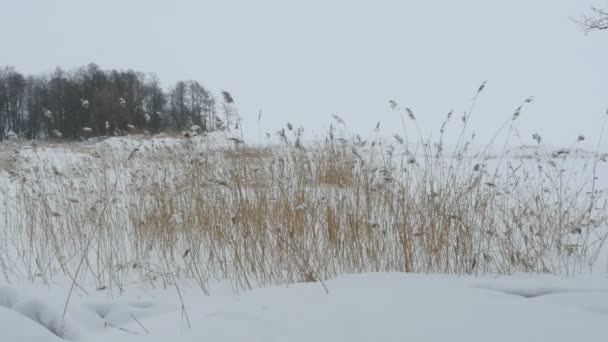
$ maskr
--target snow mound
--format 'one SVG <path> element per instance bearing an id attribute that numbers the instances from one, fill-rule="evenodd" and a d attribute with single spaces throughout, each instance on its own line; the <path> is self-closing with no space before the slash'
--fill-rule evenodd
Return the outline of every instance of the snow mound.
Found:
<path id="1" fill-rule="evenodd" d="M 78 330 L 68 319 L 64 319 L 62 313 L 44 301 L 37 299 L 26 299 L 15 304 L 12 308 L 15 312 L 21 313 L 22 315 L 31 319 L 47 329 L 55 335 L 61 338 L 69 340 L 76 340 L 80 339 L 82 335 L 78 331 Z"/>
<path id="2" fill-rule="evenodd" d="M 54 335 L 60 338 L 70 340 L 75 340 L 80 339 L 82 335 L 77 327 L 68 318 L 64 319 L 63 314 L 60 310 L 47 302 L 40 299 L 32 298 L 25 298 L 13 287 L 5 285 L 0 285 L 0 309 L 11 312 L 15 315 L 21 316 L 27 318 Z M 15 334 L 19 335 L 17 330 L 12 330 Z M 5 324 L 0 318 L 0 323 Z M 23 341 L 30 341 L 28 339 Z"/>
<path id="3" fill-rule="evenodd" d="M 105 293 L 91 292 L 81 297 L 75 296 L 69 305 L 66 324 L 61 321 L 65 289 L 51 292 L 47 289 L 0 287 L 0 301 L 14 308 L 0 307 L 0 341 L 55 342 L 70 338 L 91 342 L 172 341 L 176 342 L 195 341 L 349 341 L 353 342 L 382 341 L 434 341 L 507 342 L 520 341 L 585 342 L 604 341 L 608 302 L 608 278 L 576 279 L 528 275 L 501 277 L 496 279 L 391 273 L 372 273 L 344 276 L 321 283 L 306 283 L 254 289 L 239 296 L 228 294 L 206 296 L 198 289 L 183 283 L 181 296 L 161 288 L 127 288 L 119 297 L 112 299 Z M 32 292 L 45 301 L 32 299 Z"/>
<path id="4" fill-rule="evenodd" d="M 578 288 L 551 286 L 523 286 L 519 285 L 515 286 L 485 285 L 481 285 L 476 288 L 491 290 L 511 295 L 527 298 L 533 298 L 557 294 L 572 293 L 600 293 L 608 295 L 608 290 L 598 289 Z"/>
<path id="5" fill-rule="evenodd" d="M 158 313 L 159 309 L 155 307 L 157 303 L 150 301 L 90 301 L 83 304 L 83 307 L 95 313 L 98 317 L 102 319 L 103 323 L 109 323 L 113 325 L 121 325 L 148 317 Z"/>
<path id="6" fill-rule="evenodd" d="M 0 305 L 1 307 L 10 308 L 14 306 L 19 300 L 20 298 L 19 294 L 14 287 L 9 286 L 5 285 L 0 285 Z"/>
<path id="7" fill-rule="evenodd" d="M 608 315 L 608 288 L 602 283 L 581 284 L 580 282 L 569 282 L 558 279 L 550 282 L 541 278 L 533 280 L 526 278 L 519 279 L 516 277 L 497 282 L 487 282 L 476 283 L 473 287 L 477 289 L 487 290 L 517 299 L 524 300 L 528 302 L 540 303 L 560 307 L 574 308 L 578 310 L 592 314 Z"/>
<path id="8" fill-rule="evenodd" d="M 32 342 L 58 342 L 62 340 L 48 330 L 38 324 L 30 319 L 16 312 L 5 307 L 0 306 L 0 314 L 1 338 L 3 342 L 19 342 L 23 341 Z"/>

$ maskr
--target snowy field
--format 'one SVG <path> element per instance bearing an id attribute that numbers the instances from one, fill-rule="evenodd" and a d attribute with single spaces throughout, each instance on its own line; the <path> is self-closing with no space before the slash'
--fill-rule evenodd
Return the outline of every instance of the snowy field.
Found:
<path id="1" fill-rule="evenodd" d="M 22 341 L 49 342 L 62 340 L 53 331 L 69 340 L 88 341 L 376 341 L 549 341 L 553 342 L 586 341 L 605 341 L 608 310 L 608 281 L 606 277 L 574 279 L 546 276 L 518 276 L 494 278 L 464 278 L 386 273 L 371 273 L 337 278 L 326 283 L 329 294 L 320 284 L 305 283 L 282 287 L 257 289 L 241 296 L 234 296 L 228 291 L 207 297 L 202 295 L 198 289 L 182 284 L 183 310 L 175 290 L 130 288 L 119 298 L 109 298 L 105 292 L 92 292 L 73 300 L 63 321 L 62 314 L 67 287 L 58 284 L 49 288 L 25 283 L 0 288 L 0 318 L 3 341 Z"/>
<path id="2" fill-rule="evenodd" d="M 532 146 L 510 149 L 501 156 L 484 155 L 449 176 L 434 178 L 459 195 L 457 203 L 467 203 L 470 191 L 476 191 L 471 198 L 486 198 L 485 206 L 473 201 L 471 213 L 454 204 L 456 223 L 434 231 L 420 232 L 416 226 L 433 223 L 417 217 L 411 231 L 395 228 L 403 219 L 388 203 L 400 200 L 394 189 L 408 181 L 403 174 L 422 176 L 413 168 L 402 174 L 398 169 L 425 163 L 425 157 L 394 153 L 400 145 L 387 147 L 389 154 L 374 154 L 369 144 L 349 141 L 347 149 L 307 148 L 308 159 L 299 164 L 293 141 L 283 147 L 247 149 L 220 135 L 187 139 L 171 137 L 125 137 L 76 143 L 8 142 L 0 146 L 0 238 L 0 328 L 2 341 L 380 341 L 605 341 L 608 336 L 608 281 L 604 243 L 606 228 L 605 192 L 606 155 L 571 148 L 567 151 Z M 379 166 L 362 176 L 363 161 L 345 174 L 341 166 L 352 155 Z M 524 215 L 529 222 L 563 224 L 560 228 L 528 225 L 519 230 L 506 221 Z M 271 226 L 259 212 L 282 224 L 276 231 L 257 231 L 242 221 Z M 358 200 L 358 190 L 370 179 L 369 200 Z M 430 212 L 424 202 L 410 208 L 412 216 Z M 299 179 L 298 167 L 310 164 L 312 177 Z M 454 236 L 434 241 L 430 236 L 454 230 Z M 414 202 L 420 186 L 408 185 Z M 323 168 L 333 171 L 320 178 L 316 170 Z M 508 170 L 500 177 L 493 173 L 495 168 Z M 484 208 L 502 213 L 480 215 Z M 360 228 L 361 236 L 349 237 Z M 364 226 L 351 223 L 365 219 Z"/>

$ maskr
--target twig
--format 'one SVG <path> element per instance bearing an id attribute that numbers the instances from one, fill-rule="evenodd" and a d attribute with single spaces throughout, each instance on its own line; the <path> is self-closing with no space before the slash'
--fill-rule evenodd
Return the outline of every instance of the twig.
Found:
<path id="1" fill-rule="evenodd" d="M 135 316 L 133 313 L 130 313 L 131 316 L 138 324 L 148 335 L 149 333 L 149 332 L 140 322 Z"/>
<path id="2" fill-rule="evenodd" d="M 125 328 L 120 327 L 110 322 L 106 321 L 105 322 L 106 325 L 111 327 L 125 332 L 130 333 L 134 335 L 137 335 L 137 332 L 132 331 Z"/>

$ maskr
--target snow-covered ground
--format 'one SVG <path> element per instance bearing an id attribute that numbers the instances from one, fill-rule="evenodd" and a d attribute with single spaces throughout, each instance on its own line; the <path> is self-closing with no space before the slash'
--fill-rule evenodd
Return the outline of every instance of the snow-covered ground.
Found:
<path id="1" fill-rule="evenodd" d="M 72 281 L 63 274 L 51 267 L 42 275 L 36 273 L 39 261 L 37 256 L 25 256 L 23 246 L 17 246 L 7 239 L 9 232 L 0 232 L 0 250 L 10 263 L 0 267 L 6 273 L 0 281 L 0 341 L 23 341 L 48 342 L 65 340 L 84 341 L 395 341 L 549 341 L 553 342 L 604 341 L 608 339 L 608 274 L 605 266 L 606 256 L 602 253 L 592 275 L 580 274 L 568 277 L 555 275 L 518 274 L 510 276 L 483 275 L 479 277 L 465 277 L 393 273 L 365 273 L 341 276 L 322 282 L 304 282 L 283 286 L 257 286 L 236 296 L 232 283 L 210 279 L 206 286 L 211 295 L 205 295 L 195 280 L 183 278 L 168 286 L 161 277 L 144 282 L 124 276 L 119 285 L 106 288 L 90 277 L 77 279 L 72 290 Z M 0 227 L 18 216 L 11 201 L 15 196 L 21 176 L 27 177 L 27 182 L 36 182 L 41 175 L 54 174 L 62 180 L 54 185 L 69 189 L 62 197 L 72 206 L 84 205 L 91 190 L 88 185 L 97 170 L 88 170 L 88 163 L 100 164 L 98 153 L 110 153 L 101 159 L 111 162 L 128 159 L 134 150 L 151 152 L 184 147 L 184 139 L 158 137 L 154 139 L 114 138 L 86 143 L 32 146 L 28 143 L 0 146 L 3 159 L 0 170 L 0 214 L 5 215 Z M 509 158 L 531 160 L 535 158 L 536 149 L 523 147 L 514 150 Z M 197 137 L 192 141 L 218 147 L 230 144 L 225 137 L 213 136 L 202 140 Z M 572 163 L 590 163 L 594 153 L 576 152 Z M 602 162 L 599 166 L 599 177 L 608 163 Z M 606 183 L 601 183 L 595 191 L 604 191 Z M 46 192 L 53 188 L 45 185 Z"/>
<path id="2" fill-rule="evenodd" d="M 547 341 L 556 342 L 587 341 L 605 341 L 608 336 L 606 325 L 608 318 L 608 277 L 569 279 L 558 277 L 523 275 L 495 278 L 460 278 L 436 275 L 413 275 L 393 273 L 370 273 L 341 277 L 326 282 L 327 291 L 320 283 L 300 283 L 286 287 L 260 288 L 239 296 L 226 292 L 204 297 L 199 290 L 184 283 L 179 287 L 184 307 L 175 288 L 157 289 L 136 287 L 128 288 L 122 296 L 111 299 L 102 291 L 91 289 L 89 295 L 80 295 L 71 301 L 64 321 L 62 314 L 68 287 L 56 284 L 50 288 L 28 284 L 3 285 L 0 289 L 0 326 L 2 341 L 28 341 L 45 342 L 60 341 L 59 335 L 68 340 L 89 341 L 303 341 L 465 341 L 469 342 L 504 341 Z"/>

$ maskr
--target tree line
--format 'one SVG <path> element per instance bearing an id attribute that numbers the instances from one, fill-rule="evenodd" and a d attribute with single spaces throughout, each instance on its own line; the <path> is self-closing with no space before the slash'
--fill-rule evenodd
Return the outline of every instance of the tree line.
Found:
<path id="1" fill-rule="evenodd" d="M 189 129 L 193 126 L 203 131 L 224 130 L 230 120 L 232 99 L 228 93 L 223 92 L 222 108 L 224 121 L 217 114 L 217 101 L 213 94 L 196 81 L 179 81 L 167 90 L 163 89 L 157 76 L 152 73 L 146 73 L 130 70 L 103 70 L 94 63 L 69 71 L 57 68 L 52 72 L 39 75 L 24 75 L 9 66 L 0 69 L 0 141 L 14 137 L 33 139 L 50 137 L 72 139 L 102 135 L 121 135 L 128 131 L 146 131 L 153 133 L 168 130 L 180 130 Z"/>

